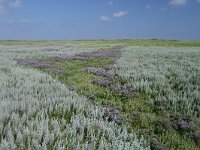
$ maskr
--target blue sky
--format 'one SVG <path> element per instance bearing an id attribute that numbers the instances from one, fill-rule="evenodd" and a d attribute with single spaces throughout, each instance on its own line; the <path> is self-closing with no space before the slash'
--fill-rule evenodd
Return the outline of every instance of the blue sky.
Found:
<path id="1" fill-rule="evenodd" d="M 131 38 L 135 39 L 140 38 L 154 38 L 167 39 L 200 40 L 200 0 L 0 0 L 0 39 L 11 39 L 40 40 L 45 39 L 49 40 L 51 39 L 55 40 L 86 39 L 120 39 Z"/>

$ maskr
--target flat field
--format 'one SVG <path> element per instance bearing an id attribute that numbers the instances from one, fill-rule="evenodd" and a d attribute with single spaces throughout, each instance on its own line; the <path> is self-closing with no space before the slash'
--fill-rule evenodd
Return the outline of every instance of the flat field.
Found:
<path id="1" fill-rule="evenodd" d="M 84 149 L 98 150 L 109 149 L 117 150 L 150 149 L 161 150 L 168 149 L 193 150 L 200 149 L 200 41 L 169 41 L 152 39 L 150 40 L 118 40 L 68 41 L 0 41 L 0 149 L 45 149 Z"/>

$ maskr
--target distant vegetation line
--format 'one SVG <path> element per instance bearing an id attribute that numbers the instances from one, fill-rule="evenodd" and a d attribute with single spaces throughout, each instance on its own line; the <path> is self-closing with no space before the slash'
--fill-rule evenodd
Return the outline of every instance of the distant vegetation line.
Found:
<path id="1" fill-rule="evenodd" d="M 37 44 L 46 45 L 46 44 L 50 45 L 65 44 L 63 43 L 70 44 L 91 44 L 91 45 L 96 44 L 124 44 L 130 46 L 138 45 L 145 46 L 176 46 L 195 47 L 199 47 L 200 45 L 200 40 L 170 40 L 152 39 L 130 39 L 106 40 L 103 39 L 99 40 L 0 40 L 0 44 L 3 45 L 22 45 Z"/>

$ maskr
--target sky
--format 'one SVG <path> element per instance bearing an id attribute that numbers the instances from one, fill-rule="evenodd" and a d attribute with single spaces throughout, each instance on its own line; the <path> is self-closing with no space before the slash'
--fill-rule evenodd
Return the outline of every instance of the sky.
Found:
<path id="1" fill-rule="evenodd" d="M 162 39 L 185 40 L 200 40 L 200 0 L 0 0 L 0 40 L 57 40 L 102 39 L 140 39 L 153 38 Z"/>

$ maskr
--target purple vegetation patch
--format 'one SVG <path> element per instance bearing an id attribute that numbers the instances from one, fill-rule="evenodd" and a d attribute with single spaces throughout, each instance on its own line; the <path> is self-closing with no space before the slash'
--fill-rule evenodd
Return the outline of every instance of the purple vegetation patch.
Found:
<path id="1" fill-rule="evenodd" d="M 188 123 L 184 121 L 179 121 L 181 122 L 177 122 L 179 123 L 177 124 L 179 129 L 184 130 L 184 129 L 188 129 L 189 128 L 189 124 Z"/>
<path id="2" fill-rule="evenodd" d="M 108 50 L 104 50 L 102 49 L 92 52 L 85 52 L 79 53 L 72 55 L 67 54 L 63 54 L 59 56 L 54 57 L 55 62 L 56 61 L 65 60 L 76 59 L 80 60 L 84 60 L 92 58 L 105 57 L 111 57 L 116 58 L 121 56 L 121 51 L 119 50 L 125 46 L 114 46 L 114 47 Z"/>
<path id="3" fill-rule="evenodd" d="M 105 78 L 99 78 L 101 79 L 97 79 L 93 80 L 93 83 L 104 87 L 109 87 L 111 84 L 113 82 Z"/>
<path id="4" fill-rule="evenodd" d="M 116 123 L 120 123 L 122 119 L 121 115 L 120 115 L 119 111 L 116 110 L 112 108 L 106 108 L 104 111 L 104 116 L 108 118 L 109 121 L 114 121 Z"/>
<path id="5" fill-rule="evenodd" d="M 35 66 L 35 67 L 42 68 L 50 68 L 52 66 L 50 64 L 44 63 L 40 63 L 36 65 Z"/>
<path id="6" fill-rule="evenodd" d="M 118 50 L 107 50 L 109 51 L 103 50 L 99 50 L 95 52 L 86 52 L 77 54 L 76 56 L 78 56 L 78 57 L 87 59 L 90 58 L 105 57 L 118 57 L 120 55 L 120 51 Z"/>
<path id="7" fill-rule="evenodd" d="M 17 63 L 23 65 L 27 65 L 38 68 L 45 68 L 43 69 L 47 68 L 50 68 L 52 66 L 50 64 L 43 62 L 39 61 L 39 60 L 25 59 L 19 59 L 18 58 Z"/>
<path id="8" fill-rule="evenodd" d="M 88 69 L 87 67 L 87 72 L 95 74 L 101 76 L 108 78 L 113 78 L 113 77 L 112 73 L 110 73 L 103 68 L 101 68 L 89 67 Z"/>
<path id="9" fill-rule="evenodd" d="M 73 59 L 73 55 L 66 54 L 62 54 L 62 55 L 54 57 L 53 59 L 56 61 L 68 60 Z"/>
<path id="10" fill-rule="evenodd" d="M 161 144 L 156 138 L 152 138 L 150 144 L 151 149 L 156 150 L 166 150 L 167 149 L 165 145 Z"/>
<path id="11" fill-rule="evenodd" d="M 123 83 L 118 82 L 118 78 L 116 77 L 111 73 L 106 70 L 107 69 L 102 68 L 88 67 L 86 70 L 87 72 L 92 73 L 96 75 L 102 77 L 100 78 L 95 79 L 94 78 L 93 83 L 104 87 L 110 88 L 108 89 L 115 91 L 121 96 L 127 96 L 134 95 L 136 91 L 135 87 L 131 85 L 125 84 L 121 84 Z"/>
<path id="12" fill-rule="evenodd" d="M 62 75 L 60 76 L 65 75 L 66 75 L 67 71 L 66 73 L 66 70 L 63 70 L 61 66 L 57 65 L 58 66 L 53 67 L 50 69 L 49 70 L 50 73 L 57 75 Z"/>

